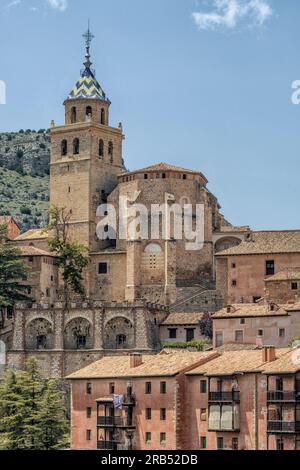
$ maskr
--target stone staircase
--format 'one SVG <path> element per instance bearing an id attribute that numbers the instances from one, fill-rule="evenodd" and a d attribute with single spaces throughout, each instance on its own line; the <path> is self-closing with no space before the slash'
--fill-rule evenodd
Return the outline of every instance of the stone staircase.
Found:
<path id="1" fill-rule="evenodd" d="M 214 312 L 222 308 L 224 303 L 221 293 L 215 289 L 212 281 L 203 281 L 202 279 L 201 284 L 197 281 L 184 281 L 185 285 L 184 286 L 182 281 L 178 282 L 176 302 L 170 306 L 170 312 Z"/>

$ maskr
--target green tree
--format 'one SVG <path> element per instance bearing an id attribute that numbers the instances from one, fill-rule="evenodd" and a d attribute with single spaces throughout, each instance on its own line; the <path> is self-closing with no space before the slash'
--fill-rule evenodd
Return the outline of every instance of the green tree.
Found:
<path id="1" fill-rule="evenodd" d="M 16 372 L 11 370 L 7 371 L 4 381 L 0 387 L 0 449 L 5 450 L 47 450 L 65 447 L 67 442 L 68 424 L 63 403 L 63 394 L 59 387 L 59 382 L 54 380 L 45 380 L 40 376 L 35 359 L 30 359 L 26 364 L 25 370 Z"/>
<path id="2" fill-rule="evenodd" d="M 3 383 L 0 386 L 0 450 L 16 450 L 24 447 L 24 427 L 25 411 L 24 402 L 22 398 L 21 391 L 15 371 L 11 370 L 7 370 Z"/>
<path id="3" fill-rule="evenodd" d="M 65 411 L 62 405 L 63 401 L 63 394 L 59 387 L 58 381 L 54 380 L 49 380 L 46 388 L 40 403 L 40 408 L 38 414 L 38 420 L 41 425 L 37 433 L 37 436 L 40 443 L 40 448 L 46 450 L 62 448 L 66 447 L 68 444 L 68 423 L 67 423 Z"/>
<path id="4" fill-rule="evenodd" d="M 87 249 L 84 245 L 69 239 L 69 225 L 71 214 L 65 208 L 59 209 L 55 207 L 50 209 L 50 222 L 47 230 L 53 232 L 48 241 L 50 251 L 56 253 L 58 258 L 58 264 L 62 271 L 63 283 L 63 289 L 65 308 L 69 305 L 70 298 L 72 292 L 79 295 L 83 298 L 85 294 L 85 290 L 83 286 L 83 279 L 82 275 L 83 271 L 87 266 L 90 261 L 86 255 Z"/>
<path id="5" fill-rule="evenodd" d="M 4 309 L 9 306 L 13 306 L 18 301 L 30 300 L 26 293 L 28 290 L 28 284 L 25 284 L 28 278 L 28 269 L 23 260 L 19 249 L 15 245 L 15 244 L 7 239 L 7 224 L 1 224 L 0 227 L 0 307 L 1 311 L 0 328 L 4 323 Z"/>

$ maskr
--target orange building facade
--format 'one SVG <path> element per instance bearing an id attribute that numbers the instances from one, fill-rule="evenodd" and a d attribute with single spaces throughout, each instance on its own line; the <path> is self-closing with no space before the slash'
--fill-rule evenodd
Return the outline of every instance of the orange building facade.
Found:
<path id="1" fill-rule="evenodd" d="M 69 376 L 72 390 L 72 432 L 71 443 L 72 449 L 109 450 L 300 450 L 300 349 L 276 349 L 271 346 L 259 349 L 221 352 L 214 351 L 199 353 L 185 351 L 171 352 L 167 350 L 157 355 L 144 357 L 137 354 L 123 358 L 107 357 Z"/>

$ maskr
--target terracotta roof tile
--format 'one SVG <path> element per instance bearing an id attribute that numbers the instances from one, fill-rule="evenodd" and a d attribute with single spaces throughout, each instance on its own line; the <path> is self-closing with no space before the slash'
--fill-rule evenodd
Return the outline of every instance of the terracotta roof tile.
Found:
<path id="1" fill-rule="evenodd" d="M 300 280 L 300 268 L 287 268 L 272 276 L 265 279 L 265 282 L 283 281 L 292 280 Z"/>
<path id="2" fill-rule="evenodd" d="M 195 368 L 187 373 L 187 375 L 196 375 L 200 374 L 210 376 L 223 376 L 228 375 L 230 376 L 239 373 L 247 373 L 256 371 L 260 371 L 260 367 L 264 364 L 263 359 L 263 354 L 262 350 L 244 350 L 240 351 L 233 351 L 225 352 L 217 358 Z M 276 349 L 276 356 L 279 357 L 287 352 L 287 349 Z"/>
<path id="3" fill-rule="evenodd" d="M 264 254 L 287 253 L 296 253 L 300 252 L 300 230 L 296 230 L 294 231 L 271 231 L 251 232 L 249 240 L 242 241 L 242 243 L 234 247 L 232 247 L 217 254 L 217 256 Z"/>
<path id="4" fill-rule="evenodd" d="M 300 347 L 292 348 L 287 351 L 279 358 L 276 361 L 264 364 L 260 369 L 263 373 L 270 374 L 295 373 L 300 371 Z"/>
<path id="5" fill-rule="evenodd" d="M 54 257 L 56 256 L 52 253 L 37 248 L 32 246 L 19 246 L 18 248 L 21 252 L 23 256 L 41 256 Z"/>
<path id="6" fill-rule="evenodd" d="M 278 306 L 274 304 L 274 310 L 271 310 L 269 305 L 265 303 L 254 303 L 250 304 L 234 304 L 230 306 L 231 311 L 229 312 L 226 307 L 215 313 L 212 317 L 213 319 L 224 318 L 254 317 L 277 316 L 288 315 L 286 309 L 286 305 L 282 305 Z"/>
<path id="7" fill-rule="evenodd" d="M 46 239 L 48 238 L 48 234 L 42 229 L 31 229 L 17 237 L 15 240 L 16 241 L 20 241 L 34 239 Z"/>
<path id="8" fill-rule="evenodd" d="M 122 177 L 127 175 L 131 175 L 135 173 L 155 172 L 166 171 L 178 172 L 195 175 L 199 175 L 204 179 L 207 184 L 209 182 L 208 181 L 204 175 L 199 171 L 179 167 L 162 162 L 161 163 L 155 164 L 150 166 L 125 173 L 122 173 L 120 176 Z"/>
<path id="9" fill-rule="evenodd" d="M 180 350 L 181 351 L 168 351 L 155 355 L 143 355 L 143 363 L 139 366 L 134 368 L 130 368 L 130 356 L 107 356 L 96 362 L 68 376 L 67 379 L 108 378 L 123 377 L 172 376 L 193 365 L 209 359 L 215 357 L 216 352 L 212 351 L 206 352 L 192 352 Z"/>
<path id="10" fill-rule="evenodd" d="M 202 318 L 204 314 L 201 312 L 186 312 L 188 313 L 180 312 L 174 312 L 169 314 L 167 318 L 163 321 L 161 325 L 165 326 L 168 325 L 197 325 L 200 321 Z"/>

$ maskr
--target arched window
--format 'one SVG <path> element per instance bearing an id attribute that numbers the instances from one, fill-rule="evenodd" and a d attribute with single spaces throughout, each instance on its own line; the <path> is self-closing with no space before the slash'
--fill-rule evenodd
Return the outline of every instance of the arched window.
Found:
<path id="1" fill-rule="evenodd" d="M 111 162 L 113 159 L 113 143 L 110 141 L 108 145 L 108 155 L 110 156 Z"/>
<path id="2" fill-rule="evenodd" d="M 73 153 L 74 155 L 78 155 L 80 151 L 80 143 L 78 138 L 75 138 L 73 141 Z"/>
<path id="3" fill-rule="evenodd" d="M 105 112 L 104 108 L 101 109 L 100 118 L 100 123 L 103 125 L 105 125 Z"/>
<path id="4" fill-rule="evenodd" d="M 61 146 L 61 156 L 66 156 L 68 151 L 67 146 L 67 141 L 65 138 L 63 141 L 62 139 Z"/>
<path id="5" fill-rule="evenodd" d="M 92 116 L 92 108 L 91 106 L 87 106 L 86 109 L 86 117 L 88 118 Z"/>
<path id="6" fill-rule="evenodd" d="M 101 138 L 99 141 L 99 156 L 102 157 L 104 156 L 104 142 Z"/>
<path id="7" fill-rule="evenodd" d="M 162 250 L 160 245 L 156 243 L 149 243 L 145 248 L 144 252 L 152 254 L 157 254 L 162 253 Z"/>
<path id="8" fill-rule="evenodd" d="M 71 112 L 71 123 L 73 123 L 71 124 L 76 123 L 77 119 L 77 112 L 76 107 L 72 107 Z"/>

